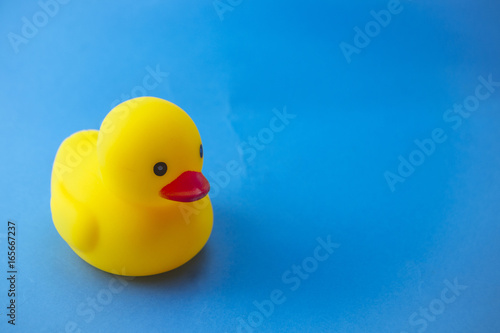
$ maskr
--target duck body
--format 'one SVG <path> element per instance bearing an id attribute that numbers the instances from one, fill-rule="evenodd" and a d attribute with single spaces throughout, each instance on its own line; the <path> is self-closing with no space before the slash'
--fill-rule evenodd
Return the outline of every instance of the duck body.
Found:
<path id="1" fill-rule="evenodd" d="M 89 130 L 78 132 L 63 141 L 56 155 L 52 174 L 51 189 L 51 207 L 54 224 L 59 233 L 77 255 L 90 264 L 102 270 L 119 275 L 140 276 L 162 273 L 180 266 L 196 255 L 208 241 L 213 226 L 213 212 L 207 189 L 208 183 L 201 174 L 202 158 L 202 147 L 197 130 L 189 117 L 179 107 L 160 99 L 145 96 L 127 104 L 128 114 L 114 110 L 106 117 L 114 126 L 105 130 L 106 118 L 100 130 Z"/>

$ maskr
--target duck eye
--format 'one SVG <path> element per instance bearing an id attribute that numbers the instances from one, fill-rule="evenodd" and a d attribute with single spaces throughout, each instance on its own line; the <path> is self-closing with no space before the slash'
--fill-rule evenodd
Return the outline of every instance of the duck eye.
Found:
<path id="1" fill-rule="evenodd" d="M 204 146 L 200 145 L 200 157 L 203 158 L 203 147 Z"/>
<path id="2" fill-rule="evenodd" d="M 163 176 L 167 171 L 167 167 L 166 163 L 162 162 L 159 162 L 154 165 L 154 173 L 158 176 Z"/>

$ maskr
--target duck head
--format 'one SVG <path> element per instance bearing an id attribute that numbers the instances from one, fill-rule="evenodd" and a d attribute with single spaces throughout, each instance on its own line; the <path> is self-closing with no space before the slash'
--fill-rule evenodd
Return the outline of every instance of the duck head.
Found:
<path id="1" fill-rule="evenodd" d="M 182 202 L 191 202 L 203 198 L 211 187 L 201 172 L 203 161 L 203 148 L 199 132 L 189 115 L 176 105 L 162 99 L 151 97 L 139 97 L 124 102 L 115 107 L 105 118 L 100 129 L 97 144 L 97 153 L 100 171 L 104 185 L 114 194 L 126 200 L 146 205 L 161 206 L 173 201 Z"/>

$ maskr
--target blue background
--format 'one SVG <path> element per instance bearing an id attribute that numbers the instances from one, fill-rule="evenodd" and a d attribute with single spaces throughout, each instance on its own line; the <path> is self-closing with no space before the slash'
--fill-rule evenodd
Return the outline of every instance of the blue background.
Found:
<path id="1" fill-rule="evenodd" d="M 339 46 L 342 42 L 354 44 L 355 30 L 374 20 L 369 11 L 386 9 L 388 1 L 365 1 L 351 4 L 329 1 L 231 1 L 235 6 L 219 15 L 212 1 L 117 1 L 112 3 L 74 0 L 60 6 L 46 22 L 36 1 L 3 1 L 0 5 L 0 130 L 1 136 L 0 265 L 0 331 L 62 332 L 74 326 L 82 332 L 257 332 L 499 332 L 500 172 L 500 87 L 455 129 L 442 118 L 446 111 L 475 93 L 479 75 L 500 82 L 500 4 L 492 0 L 402 1 L 402 10 L 348 61 Z M 49 205 L 51 167 L 57 148 L 64 138 L 81 129 L 96 128 L 114 105 L 133 93 L 139 96 L 149 67 L 165 73 L 157 86 L 145 93 L 177 103 L 194 118 L 206 148 L 204 172 L 213 185 L 214 230 L 205 249 L 185 266 L 166 274 L 130 280 L 119 293 L 109 293 L 114 277 L 88 265 L 72 252 L 53 227 Z M 417 147 L 414 141 L 428 139 L 435 128 L 442 128 L 447 139 L 392 191 L 384 175 L 387 171 L 397 174 L 400 155 L 407 159 Z M 8 218 L 17 222 L 17 327 L 7 325 L 6 236 Z M 314 254 L 318 236 L 340 245 L 301 282 L 296 290 L 282 275 Z M 264 302 L 278 288 L 286 299 L 268 317 L 258 314 L 254 301 Z M 266 137 L 274 108 L 296 115 L 283 130 Z M 38 18 L 39 30 L 16 47 L 9 41 L 9 32 L 22 36 L 23 17 L 32 22 Z M 442 292 L 453 282 L 467 286 L 449 305 L 440 301 Z M 252 159 L 244 145 L 261 132 L 266 141 Z M 427 320 L 419 312 L 431 305 L 438 314 Z M 227 164 L 238 165 L 238 172 L 227 176 Z"/>

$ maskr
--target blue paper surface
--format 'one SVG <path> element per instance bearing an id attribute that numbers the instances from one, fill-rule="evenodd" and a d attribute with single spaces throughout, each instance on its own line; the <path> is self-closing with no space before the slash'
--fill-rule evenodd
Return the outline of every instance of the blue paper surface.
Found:
<path id="1" fill-rule="evenodd" d="M 0 3 L 0 145 L 2 150 L 0 209 L 0 332 L 468 332 L 499 333 L 500 173 L 500 26 L 498 16 L 500 5 L 494 1 L 366 1 L 353 3 L 274 1 L 67 1 L 44 0 Z M 81 260 L 66 244 L 53 226 L 49 204 L 51 168 L 56 151 L 63 139 L 81 129 L 96 129 L 113 106 L 132 96 L 151 95 L 169 100 L 186 110 L 200 129 L 205 151 L 204 172 L 211 184 L 215 219 L 212 235 L 204 250 L 185 266 L 159 276 L 125 279 L 99 271 Z M 8 296 L 11 285 L 7 253 L 9 220 L 16 224 L 14 297 Z M 10 299 L 15 299 L 15 327 L 8 323 Z"/>

